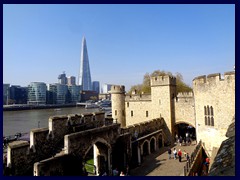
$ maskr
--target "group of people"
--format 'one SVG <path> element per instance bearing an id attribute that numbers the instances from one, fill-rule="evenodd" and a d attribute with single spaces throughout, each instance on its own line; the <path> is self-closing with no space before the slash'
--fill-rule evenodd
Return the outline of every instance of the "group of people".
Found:
<path id="1" fill-rule="evenodd" d="M 120 171 L 120 174 L 117 168 L 113 169 L 112 174 L 114 176 L 129 176 L 129 168 L 127 167 L 125 171 Z"/>
<path id="2" fill-rule="evenodd" d="M 112 176 L 129 176 L 129 166 L 128 168 L 127 166 L 125 171 L 119 171 L 118 168 L 114 168 L 112 171 Z M 108 176 L 108 175 L 105 170 L 103 173 L 99 173 L 99 176 Z"/>
<path id="3" fill-rule="evenodd" d="M 190 158 L 188 153 L 184 150 L 183 153 L 182 152 L 180 148 L 177 152 L 176 148 L 174 148 L 172 152 L 171 148 L 169 148 L 168 151 L 169 159 L 173 158 L 172 157 L 172 153 L 175 160 L 178 159 L 179 159 L 179 162 L 183 161 L 182 160 L 182 153 L 183 155 L 184 153 L 184 155 L 187 160 L 188 161 L 189 161 L 189 157 Z"/>
<path id="4" fill-rule="evenodd" d="M 185 136 L 185 137 L 180 136 L 179 138 L 177 134 L 176 134 L 175 138 L 177 144 L 178 142 L 180 146 L 182 146 L 184 142 L 184 145 L 191 145 L 191 136 L 190 138 L 191 135 L 187 132 Z"/>

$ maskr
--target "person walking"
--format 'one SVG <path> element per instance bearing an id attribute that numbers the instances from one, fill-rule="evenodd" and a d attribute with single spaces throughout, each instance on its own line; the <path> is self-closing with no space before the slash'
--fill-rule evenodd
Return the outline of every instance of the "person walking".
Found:
<path id="1" fill-rule="evenodd" d="M 189 161 L 190 157 L 188 153 L 187 152 L 186 157 L 187 161 Z"/>
<path id="2" fill-rule="evenodd" d="M 168 150 L 169 159 L 171 159 L 171 154 L 172 152 L 170 147 Z"/>
<path id="3" fill-rule="evenodd" d="M 179 162 L 181 162 L 182 154 L 181 150 L 180 148 L 178 152 Z"/>
<path id="4" fill-rule="evenodd" d="M 118 170 L 116 167 L 113 171 L 113 176 L 118 176 L 119 171 Z"/>
<path id="5" fill-rule="evenodd" d="M 176 148 L 174 148 L 173 152 L 174 156 L 175 161 L 177 158 L 177 152 Z"/>
<path id="6" fill-rule="evenodd" d="M 205 161 L 206 171 L 207 174 L 209 170 L 210 159 L 207 157 Z"/>
<path id="7" fill-rule="evenodd" d="M 182 141 L 183 141 L 182 137 L 180 135 L 179 141 L 180 147 L 182 145 Z"/>
<path id="8" fill-rule="evenodd" d="M 176 133 L 175 140 L 176 144 L 178 141 L 178 135 Z"/>
<path id="9" fill-rule="evenodd" d="M 124 172 L 122 171 L 121 170 L 120 176 L 125 176 Z"/>

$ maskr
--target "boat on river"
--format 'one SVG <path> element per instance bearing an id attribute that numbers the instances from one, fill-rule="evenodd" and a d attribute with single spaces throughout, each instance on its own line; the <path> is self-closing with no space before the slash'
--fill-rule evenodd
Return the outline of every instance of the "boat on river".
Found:
<path id="1" fill-rule="evenodd" d="M 89 103 L 91 104 L 86 104 L 85 107 L 85 109 L 98 108 L 99 108 L 99 106 L 93 103 Z"/>

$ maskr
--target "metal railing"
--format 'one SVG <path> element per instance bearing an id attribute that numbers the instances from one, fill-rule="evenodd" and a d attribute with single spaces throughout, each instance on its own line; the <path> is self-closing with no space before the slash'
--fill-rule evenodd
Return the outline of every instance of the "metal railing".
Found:
<path id="1" fill-rule="evenodd" d="M 184 176 L 186 176 L 189 171 L 190 173 L 191 167 L 192 165 L 195 160 L 197 155 L 198 155 L 199 150 L 202 146 L 202 141 L 200 140 L 198 144 L 194 150 L 191 154 L 191 155 L 188 161 L 187 161 L 185 166 L 184 167 Z"/>

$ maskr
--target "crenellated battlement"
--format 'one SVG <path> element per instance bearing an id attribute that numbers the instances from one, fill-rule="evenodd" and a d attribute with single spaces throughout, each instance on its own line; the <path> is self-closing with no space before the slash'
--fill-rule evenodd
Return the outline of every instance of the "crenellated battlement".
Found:
<path id="1" fill-rule="evenodd" d="M 221 82 L 225 80 L 235 79 L 235 71 L 230 71 L 232 72 L 226 72 L 225 71 L 224 76 L 225 77 L 221 78 L 221 74 L 219 73 L 210 74 L 206 76 L 207 75 L 199 76 L 193 79 L 193 84 L 195 85 L 199 85 L 207 83 L 209 84 L 214 83 L 214 84 L 221 81 Z"/>
<path id="2" fill-rule="evenodd" d="M 166 75 L 164 76 L 157 76 L 151 77 L 151 86 L 159 86 L 172 85 L 176 85 L 176 78 L 172 76 Z"/>
<path id="3" fill-rule="evenodd" d="M 110 93 L 113 94 L 118 94 L 121 93 L 119 94 L 125 93 L 125 86 L 121 85 L 112 85 L 111 88 Z"/>
<path id="4" fill-rule="evenodd" d="M 177 94 L 177 98 L 193 98 L 193 92 L 181 92 Z"/>
<path id="5" fill-rule="evenodd" d="M 14 174 L 18 175 L 26 173 L 27 171 L 31 171 L 32 166 L 29 166 L 29 164 L 33 164 L 36 160 L 38 161 L 54 156 L 61 151 L 64 146 L 64 137 L 69 134 L 77 132 L 81 132 L 87 130 L 96 128 L 103 127 L 113 124 L 113 119 L 107 119 L 107 122 L 105 123 L 105 112 L 95 112 L 91 113 L 74 114 L 58 116 L 53 116 L 49 118 L 49 128 L 38 128 L 30 130 L 30 142 L 24 141 L 14 141 L 9 143 L 8 150 L 8 154 L 7 163 L 9 167 L 20 167 L 15 170 Z M 21 158 L 21 161 L 18 159 Z"/>
<path id="6" fill-rule="evenodd" d="M 151 101 L 151 94 L 141 94 L 139 95 L 136 94 L 132 95 L 128 95 L 125 97 L 125 101 Z"/>

